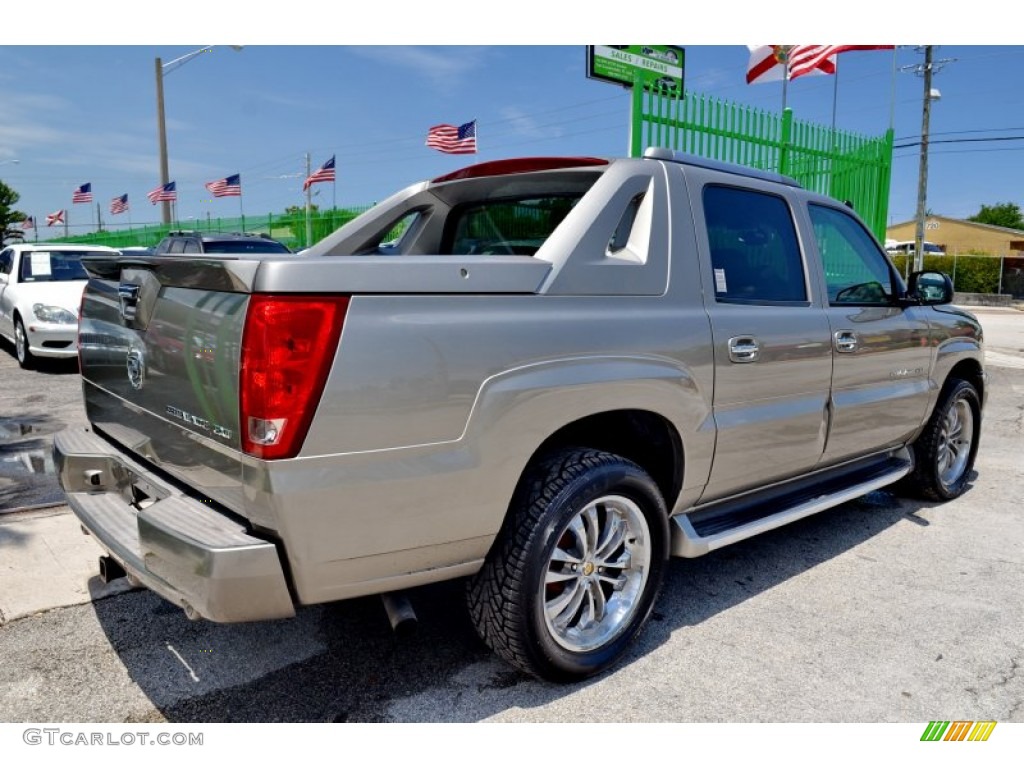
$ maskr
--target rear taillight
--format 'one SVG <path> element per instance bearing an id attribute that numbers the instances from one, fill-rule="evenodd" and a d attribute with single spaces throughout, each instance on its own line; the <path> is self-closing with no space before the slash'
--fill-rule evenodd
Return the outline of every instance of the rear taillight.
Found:
<path id="1" fill-rule="evenodd" d="M 242 341 L 240 395 L 240 422 L 243 452 L 264 459 L 293 458 L 300 449 L 323 391 L 336 351 L 350 297 L 253 294 L 249 301 Z"/>

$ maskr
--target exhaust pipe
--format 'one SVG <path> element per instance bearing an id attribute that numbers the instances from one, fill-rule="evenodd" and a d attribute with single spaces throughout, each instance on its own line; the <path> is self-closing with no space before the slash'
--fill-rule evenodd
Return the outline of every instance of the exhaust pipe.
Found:
<path id="1" fill-rule="evenodd" d="M 109 556 L 100 556 L 99 561 L 99 575 L 102 582 L 108 584 L 112 581 L 126 576 L 126 572 L 119 563 Z"/>
<path id="2" fill-rule="evenodd" d="M 399 637 L 405 637 L 409 635 L 415 630 L 418 620 L 406 593 L 391 592 L 382 594 L 381 598 L 393 630 Z"/>

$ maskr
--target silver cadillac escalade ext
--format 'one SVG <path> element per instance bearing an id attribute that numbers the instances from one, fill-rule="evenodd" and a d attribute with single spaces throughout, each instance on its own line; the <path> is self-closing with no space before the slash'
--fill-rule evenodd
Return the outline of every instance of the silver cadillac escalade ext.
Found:
<path id="1" fill-rule="evenodd" d="M 404 189 L 299 256 L 91 257 L 78 337 L 88 429 L 64 431 L 54 442 L 60 478 L 72 509 L 109 554 L 100 561 L 108 579 L 124 574 L 198 617 L 230 623 L 292 616 L 298 606 L 401 590 L 435 581 L 466 577 L 469 612 L 481 636 L 503 659 L 553 681 L 579 679 L 610 666 L 641 629 L 652 609 L 669 555 L 694 557 L 890 485 L 936 500 L 955 498 L 967 487 L 978 446 L 986 384 L 980 325 L 951 303 L 951 283 L 941 273 L 915 273 L 906 286 L 878 243 L 849 208 L 777 175 L 653 149 L 638 159 L 534 158 L 483 163 Z"/>

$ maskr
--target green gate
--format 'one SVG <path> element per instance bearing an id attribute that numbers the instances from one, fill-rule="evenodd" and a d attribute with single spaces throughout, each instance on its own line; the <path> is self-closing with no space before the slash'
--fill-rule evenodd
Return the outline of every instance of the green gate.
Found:
<path id="1" fill-rule="evenodd" d="M 751 107 L 731 103 L 705 94 L 687 93 L 679 99 L 669 91 L 656 92 L 633 87 L 631 155 L 638 158 L 646 147 L 663 147 L 713 159 L 780 173 L 796 179 L 803 187 L 850 203 L 880 241 L 884 241 L 888 206 L 892 162 L 893 132 L 891 128 L 881 137 L 873 138 L 793 119 L 792 111 L 788 108 L 780 115 Z"/>

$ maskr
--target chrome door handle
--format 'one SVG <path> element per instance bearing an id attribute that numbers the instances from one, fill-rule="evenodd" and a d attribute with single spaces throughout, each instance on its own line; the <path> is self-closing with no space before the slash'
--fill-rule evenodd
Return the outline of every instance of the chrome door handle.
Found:
<path id="1" fill-rule="evenodd" d="M 728 349 L 730 361 L 737 363 L 746 363 L 758 361 L 760 352 L 760 345 L 756 338 L 752 337 L 741 336 L 728 339 Z"/>
<path id="2" fill-rule="evenodd" d="M 834 339 L 836 351 L 846 353 L 855 352 L 860 344 L 856 334 L 852 331 L 846 330 L 842 330 L 834 333 Z"/>

